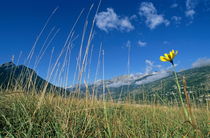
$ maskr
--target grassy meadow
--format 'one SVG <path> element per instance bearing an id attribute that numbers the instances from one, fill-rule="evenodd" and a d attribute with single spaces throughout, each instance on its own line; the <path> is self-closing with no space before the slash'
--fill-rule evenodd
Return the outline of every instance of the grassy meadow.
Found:
<path id="1" fill-rule="evenodd" d="M 3 137 L 208 137 L 209 130 L 208 125 L 208 121 L 210 114 L 206 107 L 200 108 L 192 108 L 193 116 L 197 122 L 195 127 L 184 117 L 182 107 L 157 105 L 153 104 L 147 105 L 131 104 L 127 102 L 122 103 L 106 102 L 98 100 L 88 99 L 66 98 L 50 94 L 46 95 L 40 105 L 40 99 L 41 95 L 37 95 L 18 93 L 2 94 L 0 96 L 0 135 Z"/>

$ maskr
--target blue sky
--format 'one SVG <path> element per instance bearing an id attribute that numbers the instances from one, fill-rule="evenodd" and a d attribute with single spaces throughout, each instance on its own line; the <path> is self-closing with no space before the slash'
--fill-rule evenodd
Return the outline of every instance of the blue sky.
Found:
<path id="1" fill-rule="evenodd" d="M 128 47 L 130 47 L 130 73 L 146 72 L 148 68 L 153 68 L 149 71 L 157 71 L 169 67 L 170 63 L 163 63 L 159 61 L 159 56 L 173 49 L 180 51 L 175 60 L 178 70 L 190 68 L 195 61 L 205 64 L 209 62 L 210 34 L 210 0 L 143 0 L 102 0 L 96 19 L 94 31 L 94 36 L 90 46 L 94 45 L 92 57 L 90 77 L 89 82 L 93 81 L 95 77 L 96 67 L 98 59 L 97 59 L 101 43 L 103 44 L 102 48 L 105 53 L 105 80 L 116 76 L 128 73 Z M 91 23 L 96 12 L 99 1 L 97 0 L 32 0 L 2 0 L 0 4 L 0 64 L 9 61 L 13 54 L 15 57 L 15 62 L 23 65 L 39 33 L 43 27 L 47 19 L 55 8 L 59 7 L 56 12 L 52 17 L 40 38 L 36 46 L 32 60 L 29 65 L 33 68 L 35 60 L 39 54 L 39 52 L 50 31 L 54 31 L 50 37 L 58 31 L 55 37 L 46 50 L 41 61 L 35 69 L 41 77 L 46 78 L 48 66 L 52 49 L 54 49 L 51 64 L 55 62 L 67 38 L 67 35 L 83 8 L 84 12 L 74 30 L 75 33 L 69 68 L 68 84 L 71 85 L 73 81 L 76 63 L 76 58 L 78 55 L 82 34 L 84 24 L 88 11 L 93 3 L 95 4 L 90 13 L 87 31 L 88 33 L 91 27 Z M 102 79 L 102 71 L 100 67 L 98 79 Z M 64 54 L 59 61 L 61 65 L 65 55 Z M 55 80 L 50 80 L 60 86 Z M 86 45 L 87 37 L 86 36 L 85 43 Z M 20 59 L 18 60 L 19 55 Z"/>

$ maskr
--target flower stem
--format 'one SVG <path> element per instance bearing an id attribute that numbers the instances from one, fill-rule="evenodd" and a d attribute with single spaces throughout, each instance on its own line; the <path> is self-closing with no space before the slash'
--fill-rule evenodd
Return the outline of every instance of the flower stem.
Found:
<path id="1" fill-rule="evenodd" d="M 173 70 L 174 74 L 176 83 L 178 90 L 179 97 L 181 102 L 182 107 L 184 111 L 185 117 L 191 121 L 191 119 L 189 117 L 188 112 L 184 104 L 183 97 L 182 99 L 181 89 L 178 78 L 174 64 L 173 66 L 174 72 Z"/>

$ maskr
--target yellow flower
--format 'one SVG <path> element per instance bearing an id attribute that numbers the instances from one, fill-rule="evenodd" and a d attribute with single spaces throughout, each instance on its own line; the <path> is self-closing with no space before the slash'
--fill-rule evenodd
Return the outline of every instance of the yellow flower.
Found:
<path id="1" fill-rule="evenodd" d="M 160 60 L 164 62 L 171 62 L 172 64 L 173 65 L 174 65 L 173 61 L 174 57 L 178 54 L 178 51 L 176 51 L 172 50 L 172 52 L 171 50 L 169 54 L 165 53 L 164 56 L 160 56 Z"/>

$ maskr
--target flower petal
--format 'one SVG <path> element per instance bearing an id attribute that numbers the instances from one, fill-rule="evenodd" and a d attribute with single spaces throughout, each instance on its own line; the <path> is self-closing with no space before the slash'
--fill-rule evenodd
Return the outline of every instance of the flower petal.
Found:
<path id="1" fill-rule="evenodd" d="M 160 60 L 164 62 L 168 61 L 165 57 L 161 56 L 160 55 Z"/>
<path id="2" fill-rule="evenodd" d="M 176 55 L 175 54 L 175 50 L 170 51 L 172 52 L 175 57 Z"/>
<path id="3" fill-rule="evenodd" d="M 175 51 L 173 50 L 170 52 L 175 53 Z"/>
<path id="4" fill-rule="evenodd" d="M 164 53 L 166 54 L 164 54 L 167 61 L 170 61 L 171 60 L 169 56 L 167 55 L 169 54 Z"/>
<path id="5" fill-rule="evenodd" d="M 170 53 L 171 58 L 172 60 L 175 56 L 175 52 L 174 54 L 173 49 Z"/>
<path id="6" fill-rule="evenodd" d="M 172 58 L 170 54 L 171 53 L 167 54 L 167 56 L 170 62 L 172 59 Z"/>

